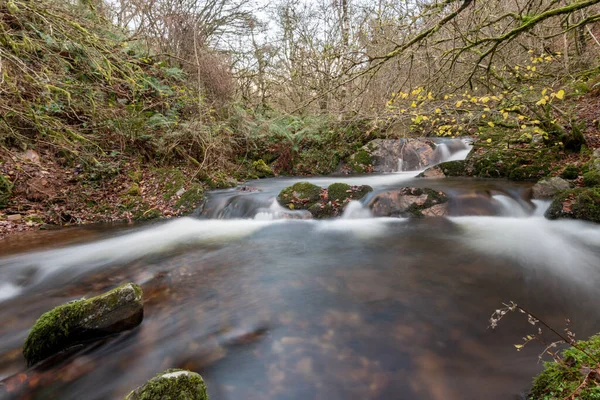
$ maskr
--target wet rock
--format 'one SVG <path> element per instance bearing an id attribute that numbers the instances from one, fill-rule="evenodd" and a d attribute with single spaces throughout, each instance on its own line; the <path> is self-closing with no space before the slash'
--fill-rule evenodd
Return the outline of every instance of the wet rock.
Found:
<path id="1" fill-rule="evenodd" d="M 428 168 L 416 177 L 429 178 L 456 177 L 459 176 L 469 176 L 466 162 L 461 160 L 451 161 L 441 163 L 435 166 Z"/>
<path id="2" fill-rule="evenodd" d="M 313 218 L 318 219 L 332 218 L 338 215 L 338 211 L 336 207 L 335 207 L 330 203 L 317 203 L 312 206 L 308 210 L 311 214 Z"/>
<path id="3" fill-rule="evenodd" d="M 363 148 L 356 153 L 351 156 L 348 161 L 348 166 L 352 173 L 364 173 L 372 171 L 372 167 L 373 161 L 369 152 Z"/>
<path id="4" fill-rule="evenodd" d="M 74 345 L 103 337 L 136 327 L 142 322 L 143 312 L 142 289 L 137 285 L 128 283 L 96 297 L 73 301 L 55 308 L 45 313 L 36 321 L 25 342 L 22 353 L 30 366 Z"/>
<path id="5" fill-rule="evenodd" d="M 277 199 L 281 205 L 290 209 L 308 209 L 320 200 L 321 196 L 321 187 L 307 182 L 299 182 L 282 190 Z"/>
<path id="6" fill-rule="evenodd" d="M 412 188 L 407 187 L 376 194 L 369 202 L 368 206 L 375 217 L 412 217 L 435 216 L 442 216 L 447 215 L 448 211 L 447 205 L 448 199 L 445 193 L 426 188 Z M 444 205 L 444 207 L 437 207 L 440 205 Z"/>
<path id="7" fill-rule="evenodd" d="M 207 389 L 202 377 L 197 373 L 185 370 L 177 369 L 170 369 L 159 374 L 140 387 L 131 392 L 124 400 L 208 400 Z"/>
<path id="8" fill-rule="evenodd" d="M 570 187 L 569 183 L 565 180 L 559 177 L 552 177 L 554 178 L 544 179 L 535 184 L 532 189 L 534 199 L 550 199 L 556 195 L 560 191 L 569 189 Z"/>
<path id="9" fill-rule="evenodd" d="M 425 166 L 433 164 L 436 156 L 435 145 L 431 140 L 425 139 L 375 139 L 362 148 L 369 153 L 373 166 L 373 172 L 389 172 L 418 170 Z"/>
<path id="10" fill-rule="evenodd" d="M 451 216 L 492 216 L 499 215 L 501 211 L 499 205 L 492 197 L 491 193 L 488 191 L 479 191 L 477 192 L 461 194 L 452 198 L 449 203 L 450 203 Z"/>
<path id="11" fill-rule="evenodd" d="M 600 223 L 600 186 L 589 188 L 578 188 L 570 190 L 566 190 L 558 193 L 554 198 L 552 203 L 545 214 L 546 218 L 553 219 L 560 219 L 565 218 L 586 220 L 593 222 Z"/>

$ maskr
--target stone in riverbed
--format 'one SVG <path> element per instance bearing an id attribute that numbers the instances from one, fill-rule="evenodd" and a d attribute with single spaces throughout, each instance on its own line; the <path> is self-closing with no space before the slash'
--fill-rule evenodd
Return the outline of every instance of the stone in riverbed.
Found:
<path id="1" fill-rule="evenodd" d="M 170 369 L 150 379 L 147 383 L 131 392 L 124 400 L 208 400 L 207 390 L 203 379 L 199 374 L 189 371 L 178 369 Z"/>
<path id="2" fill-rule="evenodd" d="M 533 186 L 532 190 L 534 199 L 550 199 L 554 196 L 560 191 L 569 189 L 570 187 L 569 183 L 565 180 L 559 177 L 552 177 L 554 178 L 545 179 L 541 180 Z"/>
<path id="3" fill-rule="evenodd" d="M 308 209 L 320 200 L 321 191 L 321 187 L 307 182 L 299 182 L 282 190 L 277 199 L 281 205 L 290 209 Z"/>
<path id="4" fill-rule="evenodd" d="M 578 188 L 559 192 L 554 198 L 552 203 L 545 214 L 546 218 L 551 219 L 560 219 L 565 218 L 585 220 L 593 222 L 600 223 L 600 186 L 589 188 Z"/>
<path id="5" fill-rule="evenodd" d="M 372 198 L 368 205 L 373 215 L 377 217 L 413 217 L 436 216 L 444 216 L 448 214 L 448 208 L 447 206 L 448 198 L 445 193 L 426 188 L 414 188 L 406 187 L 400 189 L 379 193 Z"/>
<path id="6" fill-rule="evenodd" d="M 74 345 L 104 337 L 136 327 L 142 322 L 143 316 L 142 289 L 137 284 L 128 283 L 96 297 L 89 299 L 76 300 L 57 307 L 45 313 L 36 321 L 25 342 L 22 353 L 30 366 Z"/>

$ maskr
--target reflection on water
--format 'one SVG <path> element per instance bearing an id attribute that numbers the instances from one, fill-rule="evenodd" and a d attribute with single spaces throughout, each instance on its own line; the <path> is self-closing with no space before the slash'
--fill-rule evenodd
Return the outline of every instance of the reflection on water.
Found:
<path id="1" fill-rule="evenodd" d="M 3 282 L 9 277 L 22 288 L 21 294 L 0 303 L 0 374 L 5 378 L 3 389 L 5 398 L 58 399 L 117 399 L 161 370 L 176 366 L 200 372 L 206 379 L 213 399 L 396 399 L 509 399 L 526 390 L 531 378 L 540 368 L 534 347 L 518 353 L 510 349 L 530 329 L 527 323 L 516 315 L 502 321 L 499 330 L 487 331 L 487 318 L 503 301 L 512 300 L 524 304 L 560 326 L 565 315 L 570 317 L 579 336 L 591 334 L 600 326 L 591 300 L 598 281 L 597 266 L 600 255 L 600 233 L 595 226 L 571 221 L 553 222 L 538 218 L 465 217 L 450 219 L 399 220 L 395 219 L 352 219 L 329 221 L 225 221 L 182 219 L 100 241 L 0 260 Z M 36 317 L 51 307 L 81 296 L 92 296 L 129 280 L 142 284 L 145 296 L 145 318 L 140 328 L 64 355 L 51 366 L 27 370 L 19 348 Z"/>

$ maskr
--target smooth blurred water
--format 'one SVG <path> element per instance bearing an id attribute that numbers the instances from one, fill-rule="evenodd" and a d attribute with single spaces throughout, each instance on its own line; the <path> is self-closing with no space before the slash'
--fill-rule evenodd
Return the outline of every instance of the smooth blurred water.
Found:
<path id="1" fill-rule="evenodd" d="M 49 399 L 120 399 L 160 371 L 170 368 L 186 368 L 203 374 L 213 399 L 515 399 L 528 389 L 532 377 L 541 369 L 536 356 L 543 350 L 533 345 L 517 353 L 513 346 L 534 329 L 521 315 L 507 315 L 496 330 L 488 329 L 488 317 L 504 302 L 515 301 L 561 329 L 567 316 L 572 322 L 571 327 L 581 339 L 600 330 L 595 301 L 600 277 L 600 231 L 597 225 L 574 221 L 549 221 L 540 216 L 547 203 L 528 201 L 528 186 L 501 181 L 460 179 L 431 180 L 413 179 L 414 173 L 342 178 L 350 184 L 371 184 L 376 192 L 403 186 L 426 186 L 449 192 L 455 217 L 414 219 L 370 218 L 364 203 L 352 202 L 341 219 L 314 221 L 282 208 L 272 201 L 280 189 L 299 179 L 272 179 L 247 183 L 259 191 L 228 190 L 213 193 L 202 215 L 143 226 L 88 227 L 27 234 L 1 247 L 0 272 L 0 398 Z M 27 369 L 20 349 L 37 316 L 55 306 L 83 296 L 91 297 L 126 282 L 137 282 L 144 289 L 145 314 L 143 323 L 135 330 L 75 349 L 43 365 Z M 492 204 L 495 216 L 466 216 L 472 198 Z M 313 178 L 313 182 L 325 186 L 341 178 Z"/>

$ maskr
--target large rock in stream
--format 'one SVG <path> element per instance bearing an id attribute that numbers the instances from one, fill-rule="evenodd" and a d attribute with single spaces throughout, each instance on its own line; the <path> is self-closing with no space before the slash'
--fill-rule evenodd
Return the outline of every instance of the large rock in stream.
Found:
<path id="1" fill-rule="evenodd" d="M 137 284 L 127 283 L 97 297 L 89 299 L 76 300 L 57 307 L 43 314 L 36 322 L 24 343 L 23 354 L 29 366 L 30 366 L 74 345 L 104 337 L 136 327 L 143 321 L 143 309 L 142 290 Z"/>
<path id="2" fill-rule="evenodd" d="M 370 142 L 349 158 L 348 165 L 351 171 L 355 173 L 374 172 L 382 173 L 387 172 L 406 171 L 417 170 L 425 166 L 430 165 L 440 158 L 439 152 L 436 152 L 436 145 L 432 140 L 422 138 L 420 139 L 377 139 Z"/>
<path id="3" fill-rule="evenodd" d="M 413 217 L 436 216 L 444 216 L 448 215 L 448 197 L 445 193 L 426 188 L 416 188 L 404 187 L 404 188 L 378 193 L 369 201 L 368 206 L 375 217 Z"/>
<path id="4" fill-rule="evenodd" d="M 533 197 L 535 199 L 549 199 L 553 198 L 556 194 L 563 190 L 567 190 L 570 189 L 570 184 L 565 180 L 559 177 L 551 177 L 553 178 L 545 179 L 541 180 L 534 185 L 532 189 Z"/>
<path id="5" fill-rule="evenodd" d="M 157 375 L 142 386 L 131 392 L 124 400 L 208 400 L 207 389 L 202 377 L 198 374 L 190 371 L 178 369 L 171 369 Z"/>
<path id="6" fill-rule="evenodd" d="M 566 218 L 573 219 L 577 219 L 600 223 L 600 186 L 588 188 L 578 188 L 559 192 L 554 198 L 552 203 L 545 214 L 546 218 L 553 219 L 561 219 Z"/>

